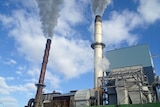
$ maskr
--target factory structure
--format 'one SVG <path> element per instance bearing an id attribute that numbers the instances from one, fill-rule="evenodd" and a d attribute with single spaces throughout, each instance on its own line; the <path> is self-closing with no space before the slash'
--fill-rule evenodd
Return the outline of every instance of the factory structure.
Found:
<path id="1" fill-rule="evenodd" d="M 105 48 L 105 44 L 102 41 L 102 21 L 101 16 L 97 15 L 95 18 L 94 41 L 95 42 L 91 44 L 91 48 L 94 49 L 94 86 L 92 89 L 80 90 L 74 90 L 64 94 L 58 92 L 54 92 L 42 94 L 42 90 L 44 86 L 43 81 L 44 83 L 44 77 L 45 75 L 51 41 L 50 39 L 47 40 L 46 47 L 41 70 L 39 82 L 37 85 L 37 92 L 35 98 L 28 101 L 28 105 L 24 107 L 87 107 L 92 106 L 96 107 L 100 106 L 105 107 L 136 107 L 134 106 L 141 107 L 160 107 L 160 76 L 156 76 L 153 62 L 151 54 L 148 45 L 140 45 L 134 46 L 118 49 L 107 51 L 105 56 L 103 53 L 103 48 Z M 110 63 L 108 71 L 104 71 L 98 66 L 103 57 L 106 57 Z"/>
<path id="2" fill-rule="evenodd" d="M 107 74 L 101 78 L 103 85 L 104 89 L 107 94 L 103 96 L 107 96 L 108 100 L 108 104 L 118 104 L 116 105 L 123 104 L 143 104 L 148 103 L 159 102 L 160 100 L 159 85 L 160 81 L 160 77 L 155 75 L 154 67 L 152 59 L 152 57 L 149 50 L 148 45 L 139 45 L 135 46 L 119 49 L 108 51 L 106 56 L 110 62 L 110 66 L 108 72 L 104 72 Z"/>
<path id="3" fill-rule="evenodd" d="M 97 81 L 99 81 L 101 85 L 98 85 L 97 89 L 80 90 L 70 91 L 69 93 L 63 94 L 55 92 L 43 94 L 42 97 L 42 107 L 81 107 L 94 106 L 94 107 L 98 106 L 103 105 L 103 107 L 124 107 L 133 107 L 137 106 L 142 107 L 148 106 L 146 107 L 159 107 L 160 105 L 160 92 L 159 88 L 160 84 L 160 77 L 155 75 L 154 67 L 151 55 L 149 49 L 148 45 L 136 45 L 138 46 L 134 46 L 113 50 L 107 51 L 106 57 L 107 57 L 110 62 L 109 70 L 107 71 L 103 71 L 103 75 L 99 77 L 98 77 Z"/>

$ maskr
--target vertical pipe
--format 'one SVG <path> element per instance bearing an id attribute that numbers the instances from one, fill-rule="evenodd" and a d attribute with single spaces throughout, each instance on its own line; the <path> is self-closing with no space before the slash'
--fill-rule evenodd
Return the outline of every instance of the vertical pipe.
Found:
<path id="1" fill-rule="evenodd" d="M 50 47 L 51 43 L 51 39 L 47 39 L 46 47 L 44 53 L 43 60 L 42 64 L 41 71 L 39 79 L 39 83 L 37 85 L 36 83 L 37 89 L 37 90 L 34 103 L 34 107 L 39 107 L 40 102 L 43 88 L 45 85 L 44 84 L 44 80 L 46 69 L 46 68 L 48 61 Z"/>
<path id="2" fill-rule="evenodd" d="M 98 77 L 102 77 L 103 76 L 103 72 L 99 65 L 100 65 L 100 63 L 102 59 L 102 53 L 103 55 L 102 51 L 105 46 L 102 42 L 102 20 L 100 15 L 97 15 L 95 18 L 94 34 L 94 42 L 91 46 L 94 50 L 94 88 L 97 89 L 100 85 L 98 82 Z"/>
<path id="3" fill-rule="evenodd" d="M 94 42 L 91 46 L 94 50 L 94 87 L 97 103 L 96 105 L 100 105 L 100 101 L 101 103 L 100 99 L 103 99 L 101 98 L 102 96 L 100 93 L 103 91 L 100 88 L 101 84 L 102 86 L 101 81 L 98 80 L 98 78 L 103 76 L 103 71 L 101 67 L 100 68 L 101 64 L 100 66 L 102 60 L 103 54 L 102 56 L 103 52 L 102 53 L 104 46 L 105 48 L 105 44 L 103 43 L 102 42 L 102 20 L 100 15 L 97 15 L 95 18 L 94 34 Z"/>

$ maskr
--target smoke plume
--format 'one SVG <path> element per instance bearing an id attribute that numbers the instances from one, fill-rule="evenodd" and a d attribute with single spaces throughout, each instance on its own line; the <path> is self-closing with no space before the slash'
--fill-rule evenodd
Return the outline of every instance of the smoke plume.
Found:
<path id="1" fill-rule="evenodd" d="M 43 32 L 45 36 L 51 38 L 53 35 L 53 30 L 56 25 L 57 25 L 57 21 L 59 16 L 60 7 L 63 2 L 63 0 L 36 0 L 39 8 L 39 12 L 40 18 L 42 25 Z"/>
<path id="2" fill-rule="evenodd" d="M 97 64 L 96 62 L 96 67 L 102 70 L 102 71 L 106 71 L 109 67 L 110 63 L 108 59 L 104 57 L 102 58 L 97 58 L 99 57 L 96 58 Z"/>
<path id="3" fill-rule="evenodd" d="M 95 15 L 101 15 L 102 16 L 104 12 L 104 11 L 109 3 L 112 1 L 108 0 L 91 0 L 92 10 Z"/>

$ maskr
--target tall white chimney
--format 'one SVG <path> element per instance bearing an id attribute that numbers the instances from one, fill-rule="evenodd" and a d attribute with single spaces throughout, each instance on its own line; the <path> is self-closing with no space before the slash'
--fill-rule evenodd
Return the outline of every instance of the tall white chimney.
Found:
<path id="1" fill-rule="evenodd" d="M 100 15 L 98 15 L 95 17 L 95 21 L 94 34 L 94 42 L 91 46 L 94 50 L 94 88 L 97 89 L 100 85 L 100 83 L 98 83 L 98 77 L 102 77 L 103 76 L 103 72 L 100 66 L 100 65 L 103 55 L 102 56 L 103 52 L 102 53 L 104 46 L 105 48 L 105 44 L 103 43 L 102 42 L 102 20 Z"/>

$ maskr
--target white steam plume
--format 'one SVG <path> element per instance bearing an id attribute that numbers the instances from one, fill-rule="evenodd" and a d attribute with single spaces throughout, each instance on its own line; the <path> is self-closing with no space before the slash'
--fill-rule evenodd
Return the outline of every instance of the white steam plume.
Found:
<path id="1" fill-rule="evenodd" d="M 92 10 L 95 15 L 101 15 L 102 16 L 104 12 L 104 11 L 109 3 L 112 1 L 110 0 L 91 0 Z"/>
<path id="2" fill-rule="evenodd" d="M 39 10 L 40 19 L 42 23 L 42 27 L 44 35 L 47 37 L 52 38 L 53 34 L 53 30 L 56 25 L 57 25 L 57 21 L 59 16 L 60 7 L 63 2 L 63 0 L 36 0 L 38 4 Z"/>
<path id="3" fill-rule="evenodd" d="M 99 58 L 97 57 L 96 59 L 98 63 L 96 63 L 96 67 L 102 70 L 102 71 L 106 71 L 109 67 L 110 63 L 108 59 L 104 57 L 103 58 Z"/>

